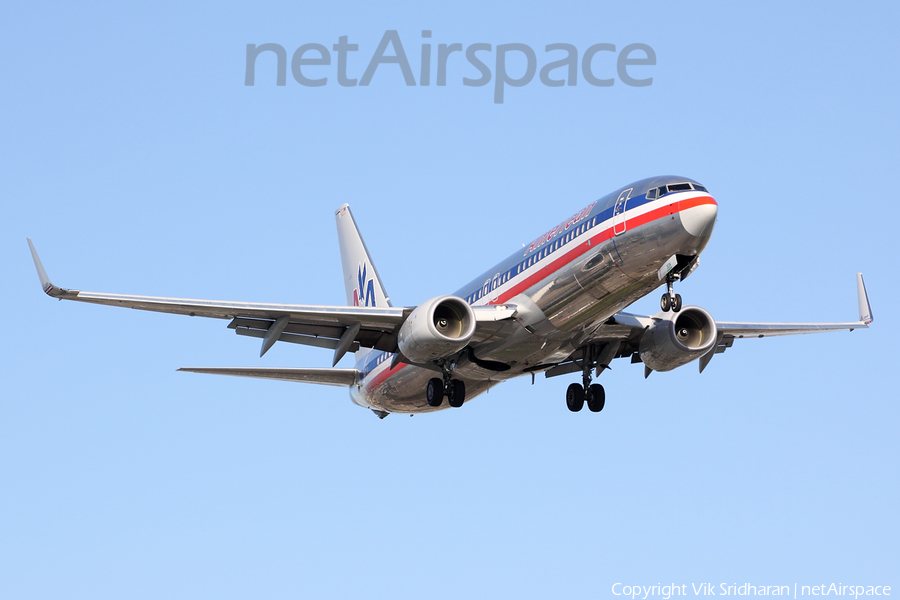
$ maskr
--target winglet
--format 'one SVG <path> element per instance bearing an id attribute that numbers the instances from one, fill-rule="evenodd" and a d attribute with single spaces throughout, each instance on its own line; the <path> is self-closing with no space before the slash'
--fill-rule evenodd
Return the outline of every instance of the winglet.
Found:
<path id="1" fill-rule="evenodd" d="M 43 291 L 50 296 L 60 298 L 77 296 L 78 292 L 73 290 L 68 290 L 60 288 L 52 284 L 45 270 L 34 246 L 31 238 L 27 238 L 28 243 L 33 260 L 40 280 Z"/>
<path id="2" fill-rule="evenodd" d="M 27 239 L 31 254 L 43 289 L 48 293 L 54 286 L 50 281 L 34 246 L 30 237 Z"/>
<path id="3" fill-rule="evenodd" d="M 862 273 L 857 273 L 857 285 L 859 309 L 859 320 L 866 325 L 870 324 L 873 320 L 873 316 L 864 282 Z"/>

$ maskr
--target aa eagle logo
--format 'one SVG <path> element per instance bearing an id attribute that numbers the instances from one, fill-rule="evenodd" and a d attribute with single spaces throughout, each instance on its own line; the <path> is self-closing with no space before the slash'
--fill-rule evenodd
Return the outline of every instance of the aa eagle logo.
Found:
<path id="1" fill-rule="evenodd" d="M 358 267 L 358 285 L 354 292 L 354 306 L 375 306 L 374 278 L 367 278 L 367 265 L 364 263 Z"/>

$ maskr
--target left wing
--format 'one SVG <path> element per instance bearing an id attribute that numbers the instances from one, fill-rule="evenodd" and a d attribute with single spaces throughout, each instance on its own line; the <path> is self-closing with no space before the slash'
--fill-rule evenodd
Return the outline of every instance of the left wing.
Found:
<path id="1" fill-rule="evenodd" d="M 859 320 L 854 322 L 804 323 L 784 323 L 716 321 L 717 336 L 716 345 L 699 359 L 700 372 L 704 370 L 715 354 L 721 353 L 732 346 L 735 339 L 748 338 L 758 338 L 842 330 L 865 329 L 874 320 L 862 274 L 857 273 L 857 290 L 859 310 Z M 597 330 L 589 341 L 597 367 L 598 375 L 615 358 L 631 357 L 632 362 L 641 362 L 638 352 L 642 333 L 656 321 L 660 320 L 660 316 L 643 316 L 619 312 Z M 546 376 L 550 377 L 580 370 L 585 350 L 579 349 L 565 361 L 546 371 Z"/>
<path id="2" fill-rule="evenodd" d="M 855 322 L 835 323 L 757 323 L 735 322 L 716 322 L 717 328 L 726 335 L 739 338 L 748 337 L 764 337 L 812 333 L 837 330 L 852 330 L 858 328 L 866 328 L 873 320 L 872 312 L 862 274 L 857 272 L 857 289 L 859 309 L 859 321 Z"/>

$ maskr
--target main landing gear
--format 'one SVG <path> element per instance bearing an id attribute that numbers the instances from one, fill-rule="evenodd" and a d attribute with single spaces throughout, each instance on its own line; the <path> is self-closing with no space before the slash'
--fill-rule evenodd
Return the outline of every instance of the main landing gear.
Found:
<path id="1" fill-rule="evenodd" d="M 581 410 L 586 401 L 590 412 L 600 412 L 603 408 L 605 404 L 605 391 L 602 385 L 598 384 L 590 384 L 586 387 L 580 384 L 574 383 L 567 388 L 566 399 L 567 406 L 571 412 L 577 412 Z"/>
<path id="2" fill-rule="evenodd" d="M 682 299 L 680 295 L 674 293 L 674 282 L 677 278 L 677 275 L 669 274 L 666 279 L 667 291 L 661 296 L 660 307 L 663 312 L 668 312 L 670 309 L 674 312 L 679 312 L 682 307 Z"/>
<path id="3" fill-rule="evenodd" d="M 591 373 L 597 362 L 593 345 L 584 347 L 584 357 L 582 362 L 583 384 L 574 383 L 568 386 L 566 394 L 566 403 L 569 410 L 573 412 L 580 412 L 586 401 L 590 412 L 600 412 L 605 406 L 605 390 L 601 384 L 591 384 L 592 377 Z"/>
<path id="4" fill-rule="evenodd" d="M 465 400 L 465 383 L 457 379 L 452 379 L 452 370 L 454 365 L 443 365 L 443 378 L 433 378 L 428 381 L 426 388 L 426 400 L 429 406 L 434 407 L 438 407 L 442 404 L 444 396 L 446 395 L 450 406 L 456 408 L 461 407 Z"/>

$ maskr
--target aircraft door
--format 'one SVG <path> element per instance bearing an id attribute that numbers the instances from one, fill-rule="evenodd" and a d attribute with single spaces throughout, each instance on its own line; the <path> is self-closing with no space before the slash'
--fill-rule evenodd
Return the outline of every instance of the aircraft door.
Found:
<path id="1" fill-rule="evenodd" d="M 499 273 L 492 278 L 490 286 L 491 286 L 491 291 L 490 295 L 491 299 L 491 303 L 496 303 L 499 299 L 499 291 L 501 276 Z"/>
<path id="2" fill-rule="evenodd" d="M 629 188 L 621 193 L 616 201 L 613 212 L 613 225 L 614 235 L 619 235 L 625 232 L 626 228 L 624 213 L 626 209 L 627 201 L 630 197 L 633 188 Z"/>

